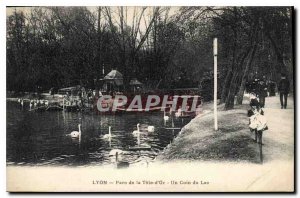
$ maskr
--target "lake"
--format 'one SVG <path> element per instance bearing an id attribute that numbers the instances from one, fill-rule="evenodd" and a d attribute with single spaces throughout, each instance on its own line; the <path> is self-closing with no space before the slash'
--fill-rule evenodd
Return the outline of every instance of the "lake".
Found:
<path id="1" fill-rule="evenodd" d="M 171 119 L 165 123 L 163 119 L 163 112 L 131 113 L 116 115 L 97 115 L 93 113 L 54 111 L 35 112 L 29 111 L 29 104 L 25 103 L 23 110 L 17 102 L 7 101 L 7 134 L 6 138 L 7 150 L 7 165 L 60 166 L 82 166 L 105 165 L 112 165 L 114 162 L 108 153 L 113 149 L 120 149 L 128 152 L 123 156 L 123 160 L 133 164 L 145 160 L 149 162 L 153 161 L 159 152 L 165 148 L 174 138 L 178 134 L 180 130 L 171 130 L 166 128 L 174 126 L 180 128 L 187 124 L 191 118 L 175 118 Z M 128 148 L 137 146 L 138 142 L 137 138 L 131 132 L 136 129 L 137 122 L 144 126 L 153 125 L 156 131 L 141 133 L 140 140 L 141 145 L 147 145 L 152 147 L 148 150 L 140 150 L 132 151 Z M 80 141 L 67 135 L 74 131 L 78 131 L 78 124 L 81 124 L 82 137 Z M 108 141 L 102 138 L 104 134 L 107 134 L 110 125 L 113 137 Z"/>

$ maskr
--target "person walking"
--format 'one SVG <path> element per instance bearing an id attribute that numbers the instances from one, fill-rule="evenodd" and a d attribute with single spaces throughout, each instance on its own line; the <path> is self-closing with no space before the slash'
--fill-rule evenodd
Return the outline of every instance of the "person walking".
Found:
<path id="1" fill-rule="evenodd" d="M 259 81 L 258 86 L 258 94 L 260 106 L 262 108 L 266 107 L 265 106 L 265 97 L 269 96 L 268 95 L 268 92 L 266 91 L 268 91 L 266 82 L 266 78 L 264 75 L 263 78 Z"/>
<path id="2" fill-rule="evenodd" d="M 286 109 L 287 105 L 287 98 L 289 91 L 290 87 L 290 83 L 288 79 L 287 79 L 285 74 L 281 74 L 281 79 L 278 86 L 278 91 L 280 95 L 281 109 Z"/>

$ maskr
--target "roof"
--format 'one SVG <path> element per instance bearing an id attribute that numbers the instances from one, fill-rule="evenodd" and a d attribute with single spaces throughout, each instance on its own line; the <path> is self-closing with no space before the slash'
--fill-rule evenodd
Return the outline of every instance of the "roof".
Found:
<path id="1" fill-rule="evenodd" d="M 108 82 L 114 83 L 118 86 L 123 85 L 123 76 L 120 72 L 116 70 L 113 70 L 107 74 L 104 78 L 105 81 L 110 81 Z"/>
<path id="2" fill-rule="evenodd" d="M 107 74 L 104 78 L 104 80 L 112 80 L 119 79 L 123 79 L 123 75 L 118 71 L 117 70 L 113 70 Z"/>

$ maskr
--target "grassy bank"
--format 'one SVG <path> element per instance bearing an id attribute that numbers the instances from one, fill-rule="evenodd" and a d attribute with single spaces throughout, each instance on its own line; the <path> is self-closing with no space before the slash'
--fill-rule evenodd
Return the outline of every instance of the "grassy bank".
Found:
<path id="1" fill-rule="evenodd" d="M 174 140 L 156 159 L 160 161 L 185 160 L 222 161 L 243 161 L 257 163 L 259 162 L 259 152 L 257 144 L 254 142 L 253 135 L 249 130 L 247 112 L 248 105 L 238 106 L 234 110 L 224 111 L 221 110 L 218 112 L 219 130 L 214 132 L 213 113 L 210 109 L 210 105 L 207 106 L 206 114 L 198 116 L 185 126 L 179 134 Z M 221 105 L 218 109 L 222 109 Z"/>

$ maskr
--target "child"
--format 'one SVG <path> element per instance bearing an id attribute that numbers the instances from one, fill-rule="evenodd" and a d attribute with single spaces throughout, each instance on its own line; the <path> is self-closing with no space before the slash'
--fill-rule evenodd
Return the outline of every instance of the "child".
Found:
<path id="1" fill-rule="evenodd" d="M 249 123 L 249 127 L 251 132 L 255 132 L 255 140 L 256 142 L 258 138 L 258 143 L 262 143 L 262 133 L 263 131 L 268 129 L 267 124 L 266 118 L 265 118 L 263 110 L 261 109 L 258 101 L 256 97 L 252 95 L 254 97 L 250 98 L 250 104 L 251 108 L 252 109 L 248 110 Z"/>

